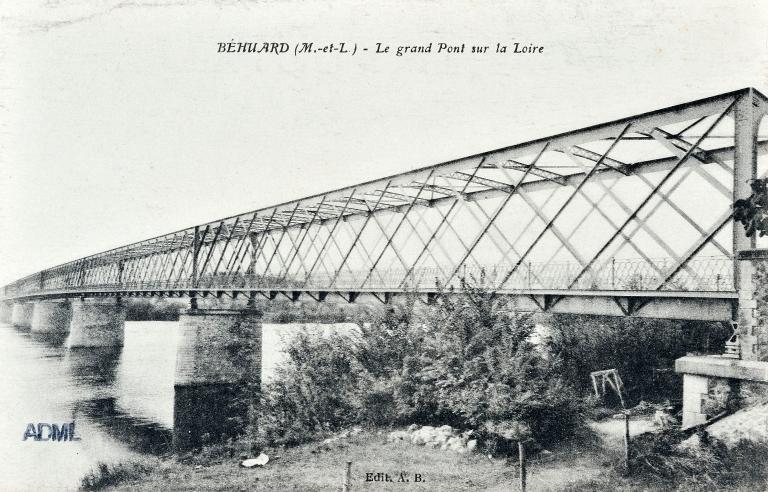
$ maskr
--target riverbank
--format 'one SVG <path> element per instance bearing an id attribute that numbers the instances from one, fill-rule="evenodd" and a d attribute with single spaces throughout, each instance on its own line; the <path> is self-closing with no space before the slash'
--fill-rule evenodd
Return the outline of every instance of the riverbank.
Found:
<path id="1" fill-rule="evenodd" d="M 125 464 L 114 473 L 102 473 L 102 483 L 91 482 L 94 490 L 129 490 L 152 491 L 172 487 L 177 490 L 288 490 L 317 491 L 337 490 L 341 487 L 347 461 L 352 461 L 352 490 L 410 490 L 499 491 L 515 490 L 519 482 L 517 462 L 503 457 L 492 457 L 482 452 L 463 454 L 420 446 L 404 441 L 388 442 L 386 430 L 370 430 L 326 443 L 316 442 L 288 448 L 265 450 L 271 461 L 262 468 L 245 469 L 239 466 L 240 457 L 213 459 L 199 455 L 185 461 L 149 458 Z M 623 427 L 607 421 L 591 425 L 592 433 L 532 455 L 528 463 L 528 484 L 531 490 L 567 490 L 579 481 L 597 481 L 621 461 L 621 435 Z M 650 429 L 649 420 L 643 419 L 633 425 L 633 436 Z M 110 475 L 120 482 L 110 485 Z M 401 474 L 406 482 L 399 482 Z"/>
<path id="2" fill-rule="evenodd" d="M 463 454 L 424 447 L 401 441 L 387 443 L 385 431 L 369 431 L 328 444 L 312 443 L 290 448 L 269 450 L 270 462 L 262 468 L 240 468 L 238 458 L 226 459 L 219 463 L 205 465 L 168 460 L 146 459 L 126 468 L 135 467 L 134 476 L 112 486 L 94 490 L 132 490 L 147 491 L 162 490 L 171 487 L 175 490 L 288 490 L 317 491 L 340 490 L 344 476 L 346 461 L 352 461 L 352 490 L 398 490 L 421 491 L 443 490 L 460 491 L 505 491 L 514 490 L 518 481 L 516 464 L 503 458 L 491 458 L 481 453 Z M 602 452 L 599 447 L 586 447 L 571 442 L 552 452 L 532 459 L 529 465 L 529 482 L 532 491 L 556 485 L 563 489 L 573 477 L 573 471 L 578 470 L 581 478 L 596 478 L 601 472 L 601 465 L 593 458 Z"/>
<path id="3" fill-rule="evenodd" d="M 241 457 L 213 458 L 205 452 L 179 460 L 168 458 L 145 458 L 98 470 L 90 478 L 87 489 L 123 491 L 186 490 L 248 490 L 263 491 L 286 490 L 317 491 L 341 490 L 347 461 L 352 461 L 351 490 L 468 491 L 519 491 L 517 459 L 493 457 L 482 452 L 464 454 L 417 445 L 407 441 L 387 439 L 390 430 L 369 430 L 358 433 L 341 433 L 343 437 L 286 448 L 265 450 L 270 459 L 266 466 L 246 469 L 240 466 Z M 768 445 L 763 443 L 744 443 L 727 450 L 718 445 L 688 454 L 664 449 L 670 435 L 657 433 L 649 416 L 637 416 L 631 423 L 635 472 L 626 477 L 623 461 L 623 420 L 608 419 L 592 422 L 587 433 L 547 449 L 531 453 L 527 465 L 527 490 L 567 491 L 712 490 L 768 490 L 768 467 L 765 462 Z M 671 475 L 663 476 L 639 462 L 662 464 Z"/>

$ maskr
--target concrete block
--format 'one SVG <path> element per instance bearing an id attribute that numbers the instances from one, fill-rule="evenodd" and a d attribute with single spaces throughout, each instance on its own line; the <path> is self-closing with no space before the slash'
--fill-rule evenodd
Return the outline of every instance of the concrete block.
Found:
<path id="1" fill-rule="evenodd" d="M 740 298 L 738 302 L 739 304 L 739 309 L 756 309 L 757 307 L 757 300 L 753 298 Z"/>
<path id="2" fill-rule="evenodd" d="M 685 393 L 707 394 L 709 389 L 709 378 L 705 376 L 696 375 L 690 374 L 684 374 L 683 378 L 684 392 Z"/>
<path id="3" fill-rule="evenodd" d="M 707 415 L 697 412 L 692 412 L 683 410 L 682 427 L 683 430 L 691 427 L 705 423 L 707 420 Z"/>
<path id="4" fill-rule="evenodd" d="M 738 292 L 738 296 L 740 301 L 744 299 L 752 299 L 755 297 L 755 293 L 753 289 L 740 289 Z"/>
<path id="5" fill-rule="evenodd" d="M 692 411 L 700 411 L 707 394 L 705 394 L 694 392 L 683 392 L 683 407 Z"/>
<path id="6" fill-rule="evenodd" d="M 675 372 L 684 374 L 686 377 L 695 375 L 744 380 L 767 383 L 768 381 L 768 362 L 763 362 L 755 360 L 746 360 L 734 359 L 721 356 L 687 356 L 675 360 Z"/>

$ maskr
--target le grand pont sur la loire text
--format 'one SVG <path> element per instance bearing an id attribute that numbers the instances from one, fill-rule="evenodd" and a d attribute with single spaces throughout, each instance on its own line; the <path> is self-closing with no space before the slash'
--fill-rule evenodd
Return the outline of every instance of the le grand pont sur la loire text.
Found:
<path id="1" fill-rule="evenodd" d="M 513 42 L 508 45 L 500 43 L 475 45 L 465 43 L 453 44 L 441 42 L 422 45 L 390 45 L 378 42 L 369 46 L 346 42 L 337 42 L 326 44 L 311 42 L 300 42 L 292 45 L 284 42 L 244 42 L 233 40 L 226 42 L 218 42 L 217 53 L 247 53 L 280 55 L 285 54 L 304 55 L 308 54 L 329 53 L 354 55 L 361 51 L 374 54 L 393 54 L 397 56 L 402 56 L 408 54 L 485 54 L 493 53 L 500 54 L 544 54 L 544 46 L 527 43 Z"/>

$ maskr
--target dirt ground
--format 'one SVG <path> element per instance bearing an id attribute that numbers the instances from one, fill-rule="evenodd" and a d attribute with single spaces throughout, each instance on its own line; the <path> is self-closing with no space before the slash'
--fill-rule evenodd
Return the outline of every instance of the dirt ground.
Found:
<path id="1" fill-rule="evenodd" d="M 519 490 L 517 462 L 476 453 L 466 455 L 427 448 L 402 441 L 387 444 L 385 432 L 369 432 L 330 446 L 311 444 L 283 450 L 265 468 L 245 469 L 238 467 L 238 460 L 207 466 L 193 466 L 176 463 L 165 463 L 140 480 L 123 483 L 111 490 L 300 490 L 305 491 L 340 490 L 347 460 L 353 461 L 352 490 L 465 491 L 483 490 L 501 492 Z M 609 419 L 591 424 L 594 434 L 591 438 L 575 440 L 532 455 L 528 465 L 528 491 L 573 490 L 571 483 L 598 478 L 620 461 L 623 451 L 624 419 Z M 629 433 L 634 436 L 654 428 L 650 417 L 632 417 Z M 387 474 L 392 481 L 370 480 L 371 474 Z M 399 481 L 401 472 L 407 481 Z"/>

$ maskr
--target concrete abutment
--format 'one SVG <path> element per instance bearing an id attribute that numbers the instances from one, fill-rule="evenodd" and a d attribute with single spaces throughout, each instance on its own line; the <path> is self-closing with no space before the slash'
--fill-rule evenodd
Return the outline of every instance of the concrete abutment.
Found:
<path id="1" fill-rule="evenodd" d="M 686 356 L 675 361 L 675 371 L 683 376 L 683 429 L 703 424 L 720 412 L 733 410 L 739 401 L 749 397 L 753 393 L 764 393 L 768 382 L 768 324 L 762 315 L 766 308 L 758 291 L 763 289 L 768 275 L 768 250 L 760 249 L 741 250 L 736 258 L 738 303 L 734 310 L 735 326 L 734 338 L 724 348 L 728 353 L 724 355 L 702 356 Z"/>
<path id="2" fill-rule="evenodd" d="M 260 387 L 262 348 L 262 321 L 260 312 L 252 309 L 234 310 L 195 309 L 182 312 L 179 322 L 179 337 L 175 372 L 174 425 L 173 445 L 175 450 L 183 451 L 243 434 L 249 425 L 250 409 L 258 402 Z"/>
<path id="3" fill-rule="evenodd" d="M 88 347 L 101 347 L 122 346 L 124 338 L 125 308 L 121 303 L 113 301 L 81 301 L 72 301 L 71 308 L 71 319 L 69 327 L 69 335 L 66 342 L 67 348 Z"/>

